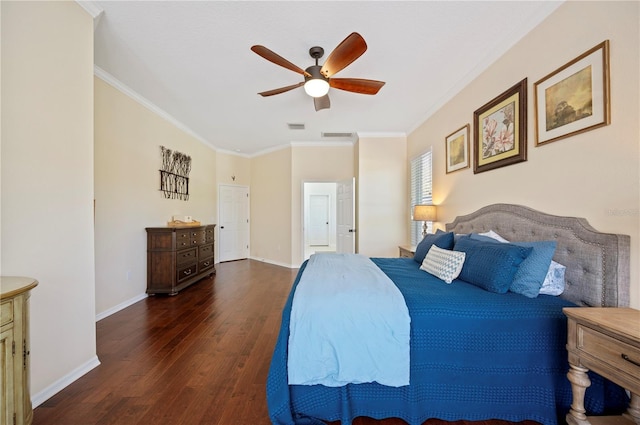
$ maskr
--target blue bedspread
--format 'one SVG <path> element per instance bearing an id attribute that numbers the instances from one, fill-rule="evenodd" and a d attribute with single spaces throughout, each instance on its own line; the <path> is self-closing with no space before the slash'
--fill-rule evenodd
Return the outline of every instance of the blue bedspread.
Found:
<path id="1" fill-rule="evenodd" d="M 294 295 L 291 312 L 288 357 L 288 383 L 308 385 L 319 384 L 336 387 L 351 383 L 361 383 L 374 382 L 395 387 L 409 385 L 410 363 L 410 317 L 402 294 L 386 274 L 367 257 L 357 254 L 346 254 L 324 253 L 311 255 Z"/>
<path id="2" fill-rule="evenodd" d="M 306 264 L 302 266 L 283 311 L 281 330 L 274 352 L 267 382 L 267 401 L 272 424 L 283 425 L 322 424 L 322 420 L 332 421 L 341 420 L 343 425 L 349 425 L 355 417 L 366 416 L 376 418 L 399 417 L 413 425 L 419 425 L 431 417 L 449 421 L 499 419 L 513 421 L 534 420 L 544 424 L 554 425 L 568 410 L 571 403 L 571 389 L 567 379 L 566 320 L 561 308 L 572 304 L 557 297 L 542 296 L 532 299 L 513 293 L 495 294 L 458 280 L 449 285 L 419 269 L 419 265 L 411 259 L 372 259 L 394 282 L 403 294 L 411 317 L 411 349 L 410 385 L 397 388 L 372 383 L 354 384 L 338 387 L 287 385 L 287 347 L 290 314 L 293 295 Z M 618 412 L 627 400 L 623 390 L 591 373 L 592 385 L 588 388 L 585 403 L 588 412 L 596 414 Z"/>

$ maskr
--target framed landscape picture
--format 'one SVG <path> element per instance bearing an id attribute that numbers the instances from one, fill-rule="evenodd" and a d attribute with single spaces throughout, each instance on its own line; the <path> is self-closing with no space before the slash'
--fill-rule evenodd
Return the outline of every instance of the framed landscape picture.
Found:
<path id="1" fill-rule="evenodd" d="M 609 48 L 609 40 L 604 41 L 535 83 L 536 146 L 551 142 L 606 125 L 610 124 L 610 111 Z"/>
<path id="2" fill-rule="evenodd" d="M 525 78 L 474 112 L 474 174 L 525 161 L 527 157 L 527 79 Z"/>
<path id="3" fill-rule="evenodd" d="M 445 141 L 446 145 L 446 173 L 451 173 L 451 172 L 467 168 L 470 166 L 469 153 L 469 123 L 446 137 Z"/>

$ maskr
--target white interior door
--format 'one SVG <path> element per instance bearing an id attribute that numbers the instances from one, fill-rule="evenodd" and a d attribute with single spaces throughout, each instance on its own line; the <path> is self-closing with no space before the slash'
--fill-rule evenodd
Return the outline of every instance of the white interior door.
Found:
<path id="1" fill-rule="evenodd" d="M 309 213 L 308 236 L 308 243 L 312 246 L 328 246 L 330 241 L 329 234 L 329 219 L 330 197 L 327 195 L 310 195 L 309 200 Z"/>
<path id="2" fill-rule="evenodd" d="M 337 232 L 336 251 L 339 253 L 355 253 L 355 178 L 343 181 L 337 183 Z"/>
<path id="3" fill-rule="evenodd" d="M 243 186 L 219 185 L 219 229 L 218 233 L 219 259 L 220 262 L 248 258 L 249 254 L 249 191 L 248 187 Z"/>

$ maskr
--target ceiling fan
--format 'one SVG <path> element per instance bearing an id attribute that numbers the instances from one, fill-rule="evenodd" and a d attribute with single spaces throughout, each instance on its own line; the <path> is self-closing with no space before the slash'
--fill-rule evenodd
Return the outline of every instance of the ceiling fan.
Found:
<path id="1" fill-rule="evenodd" d="M 367 50 L 366 42 L 360 34 L 353 32 L 340 43 L 331 53 L 323 65 L 318 65 L 318 61 L 324 54 L 324 48 L 317 46 L 312 47 L 309 51 L 310 56 L 315 60 L 315 65 L 310 66 L 304 70 L 265 47 L 260 45 L 251 46 L 252 51 L 269 61 L 304 76 L 304 81 L 288 86 L 259 93 L 263 97 L 270 96 L 283 93 L 299 87 L 304 86 L 305 92 L 313 98 L 316 111 L 330 108 L 330 101 L 327 93 L 330 87 L 361 94 L 375 95 L 385 83 L 381 81 L 351 78 L 330 78 L 335 74 L 339 72 L 358 58 Z"/>

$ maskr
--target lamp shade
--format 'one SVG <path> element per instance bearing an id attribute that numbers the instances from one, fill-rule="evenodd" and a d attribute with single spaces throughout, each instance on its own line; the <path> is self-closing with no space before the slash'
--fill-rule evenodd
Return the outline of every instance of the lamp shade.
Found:
<path id="1" fill-rule="evenodd" d="M 415 205 L 413 208 L 413 221 L 435 221 L 437 217 L 436 212 L 436 206 L 432 205 Z"/>

